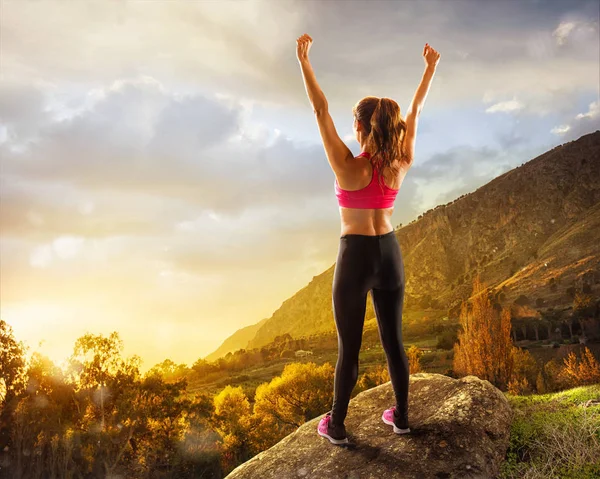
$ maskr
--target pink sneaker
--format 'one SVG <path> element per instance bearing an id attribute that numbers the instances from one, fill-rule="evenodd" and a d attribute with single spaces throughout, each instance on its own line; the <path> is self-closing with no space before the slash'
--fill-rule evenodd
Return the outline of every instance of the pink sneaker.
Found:
<path id="1" fill-rule="evenodd" d="M 338 426 L 334 426 L 330 423 L 331 417 L 331 410 L 326 415 L 322 417 L 318 425 L 317 430 L 318 434 L 323 437 L 327 438 L 330 442 L 337 445 L 342 444 L 346 444 L 349 442 L 346 434 L 345 425 Z"/>
<path id="2" fill-rule="evenodd" d="M 395 406 L 389 409 L 388 409 L 383 412 L 382 419 L 384 423 L 393 426 L 393 431 L 397 434 L 402 434 L 409 433 L 410 429 L 408 424 L 408 420 L 407 416 L 400 418 L 395 418 L 395 411 L 396 407 Z"/>

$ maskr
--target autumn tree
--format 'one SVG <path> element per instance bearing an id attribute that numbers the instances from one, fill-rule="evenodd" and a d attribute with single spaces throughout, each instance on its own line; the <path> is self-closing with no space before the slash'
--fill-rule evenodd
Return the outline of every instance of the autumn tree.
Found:
<path id="1" fill-rule="evenodd" d="M 507 385 L 510 378 L 513 373 L 514 363 L 514 356 L 515 348 L 511 340 L 512 334 L 511 314 L 509 309 L 503 308 L 499 314 L 499 322 L 494 322 L 492 326 L 493 336 L 497 339 L 492 346 L 493 355 L 495 363 L 495 375 L 497 384 L 504 386 Z"/>
<path id="2" fill-rule="evenodd" d="M 409 374 L 413 374 L 416 373 L 421 372 L 420 361 L 420 357 L 422 356 L 422 352 L 416 345 L 411 345 L 407 351 L 407 356 L 409 364 Z"/>
<path id="3" fill-rule="evenodd" d="M 86 334 L 76 340 L 73 354 L 70 358 L 70 373 L 81 389 L 97 394 L 100 407 L 100 430 L 105 431 L 105 401 L 107 394 L 107 381 L 116 375 L 123 363 L 121 352 L 123 345 L 117 332 L 113 332 L 107 337 L 100 335 Z"/>
<path id="4" fill-rule="evenodd" d="M 235 387 L 228 385 L 218 394 L 214 398 L 214 413 L 212 422 L 214 430 L 222 436 L 222 466 L 226 473 L 230 472 L 233 468 L 251 458 L 253 454 L 250 432 L 253 425 L 251 418 L 251 406 L 241 386 Z"/>
<path id="5" fill-rule="evenodd" d="M 489 292 L 477 275 L 473 283 L 473 290 L 470 304 L 463 301 L 461 305 L 460 320 L 461 329 L 458 334 L 458 340 L 454 345 L 453 371 L 460 376 L 473 375 L 489 381 L 501 389 L 505 389 L 512 371 L 512 349 L 510 315 L 509 311 L 503 311 L 499 314 L 493 307 Z"/>
<path id="6" fill-rule="evenodd" d="M 572 387 L 588 384 L 600 383 L 600 364 L 589 348 L 584 346 L 579 363 L 575 353 L 571 351 L 564 360 L 562 369 L 558 375 Z"/>
<path id="7" fill-rule="evenodd" d="M 0 454 L 8 448 L 10 448 L 10 420 L 18 402 L 18 396 L 25 386 L 25 347 L 21 342 L 17 342 L 14 337 L 12 327 L 6 322 L 0 319 Z"/>
<path id="8" fill-rule="evenodd" d="M 135 400 L 140 393 L 140 359 L 137 355 L 127 359 L 122 357 L 123 344 L 117 332 L 112 332 L 109 336 L 86 334 L 76 340 L 73 353 L 69 360 L 68 372 L 74 383 L 75 391 L 75 398 L 82 413 L 81 424 L 86 432 L 86 439 L 95 442 L 99 447 L 94 448 L 89 457 L 95 474 L 112 476 L 121 466 L 133 438 L 147 419 L 145 411 L 135 407 Z"/>
<path id="9" fill-rule="evenodd" d="M 160 363 L 159 363 L 152 367 L 149 371 L 150 374 L 156 373 L 161 375 L 165 381 L 175 381 L 181 379 L 185 377 L 189 374 L 190 370 L 185 363 L 177 364 L 170 359 L 166 359 Z"/>
<path id="10" fill-rule="evenodd" d="M 554 392 L 569 387 L 570 381 L 569 379 L 562 376 L 561 373 L 563 367 L 563 363 L 557 358 L 553 358 L 546 362 L 543 367 L 544 383 L 547 392 Z"/>
<path id="11" fill-rule="evenodd" d="M 598 320 L 594 318 L 594 311 L 595 307 L 592 295 L 581 292 L 576 292 L 573 304 L 573 316 L 579 321 L 582 336 L 588 339 L 595 339 L 597 333 L 600 329 L 598 326 Z"/>
<path id="12" fill-rule="evenodd" d="M 389 368 L 384 364 L 378 364 L 378 365 L 362 374 L 359 378 L 357 382 L 357 387 L 360 392 L 382 384 L 386 382 L 390 381 Z"/>
<path id="13" fill-rule="evenodd" d="M 12 428 L 11 432 L 13 441 L 12 456 L 14 464 L 12 471 L 13 477 L 40 477 L 45 473 L 52 477 L 70 477 L 76 468 L 73 458 L 73 436 L 72 420 L 76 415 L 74 405 L 72 401 L 73 389 L 65 380 L 63 372 L 49 358 L 35 351 L 27 364 L 27 385 L 20 398 L 12 417 Z"/>
<path id="14" fill-rule="evenodd" d="M 580 316 L 592 315 L 592 310 L 593 300 L 591 295 L 578 291 L 576 291 L 575 296 L 573 300 L 573 310 L 575 315 Z"/>
<path id="15" fill-rule="evenodd" d="M 272 379 L 269 383 L 264 383 L 258 386 L 255 392 L 253 416 L 255 427 L 253 437 L 253 443 L 262 450 L 271 446 L 293 431 L 305 422 L 318 416 L 330 409 L 333 401 L 334 368 L 329 362 L 319 366 L 312 362 L 305 363 L 293 363 L 286 365 L 281 375 Z M 354 388 L 353 394 L 358 393 L 360 389 Z"/>
<path id="16" fill-rule="evenodd" d="M 135 444 L 135 450 L 138 462 L 142 463 L 145 471 L 161 471 L 168 474 L 172 472 L 173 466 L 173 459 L 177 454 L 177 449 L 184 438 L 189 417 L 194 401 L 186 396 L 187 379 L 183 378 L 173 382 L 166 382 L 162 376 L 154 371 L 147 374 L 137 387 L 137 394 L 131 398 L 131 409 L 142 412 L 143 418 L 129 413 L 129 425 L 138 427 L 131 427 L 128 436 L 128 441 L 135 440 L 129 444 Z"/>
<path id="17" fill-rule="evenodd" d="M 533 387 L 537 382 L 539 368 L 534 358 L 529 351 L 516 347 L 512 347 L 512 356 L 513 366 L 512 373 L 508 382 L 508 390 L 511 394 L 520 395 L 529 394 L 533 392 Z"/>
<path id="18" fill-rule="evenodd" d="M 297 428 L 305 422 L 321 414 L 331 406 L 333 399 L 332 395 L 334 374 L 333 367 L 328 363 L 318 366 L 312 362 L 305 363 L 293 363 L 286 365 L 281 375 L 272 379 L 269 383 L 260 384 L 255 393 L 255 411 L 264 414 L 270 415 L 283 425 L 288 425 L 293 428 Z"/>

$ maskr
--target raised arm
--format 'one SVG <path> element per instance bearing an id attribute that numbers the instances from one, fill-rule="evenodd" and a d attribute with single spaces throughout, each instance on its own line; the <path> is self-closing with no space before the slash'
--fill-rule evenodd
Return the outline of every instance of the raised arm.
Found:
<path id="1" fill-rule="evenodd" d="M 423 55 L 426 66 L 420 83 L 408 108 L 405 119 L 407 126 L 407 130 L 405 134 L 405 138 L 403 143 L 405 155 L 409 158 L 411 165 L 414 158 L 414 154 L 418 122 L 418 118 L 425 102 L 440 56 L 438 52 L 426 44 L 423 51 Z"/>
<path id="2" fill-rule="evenodd" d="M 331 116 L 329 112 L 327 99 L 318 84 L 313 70 L 308 57 L 308 52 L 312 43 L 312 39 L 308 34 L 304 34 L 297 38 L 297 57 L 300 65 L 307 94 L 313 109 L 321 136 L 328 161 L 333 170 L 336 175 L 342 174 L 346 171 L 354 157 L 351 151 L 338 134 Z"/>

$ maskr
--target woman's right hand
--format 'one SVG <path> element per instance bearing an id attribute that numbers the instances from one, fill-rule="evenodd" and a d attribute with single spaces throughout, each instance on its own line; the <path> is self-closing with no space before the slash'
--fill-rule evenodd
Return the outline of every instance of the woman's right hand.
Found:
<path id="1" fill-rule="evenodd" d="M 424 60 L 427 67 L 431 67 L 435 68 L 440 58 L 440 54 L 430 46 L 426 43 L 424 47 L 423 54 Z"/>

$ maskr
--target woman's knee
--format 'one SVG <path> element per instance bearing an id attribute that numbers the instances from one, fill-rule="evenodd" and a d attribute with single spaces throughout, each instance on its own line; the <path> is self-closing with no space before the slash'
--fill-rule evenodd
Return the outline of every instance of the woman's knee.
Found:
<path id="1" fill-rule="evenodd" d="M 406 354 L 403 343 L 401 339 L 387 337 L 382 342 L 383 349 L 386 355 L 389 360 L 397 361 L 405 358 Z"/>

